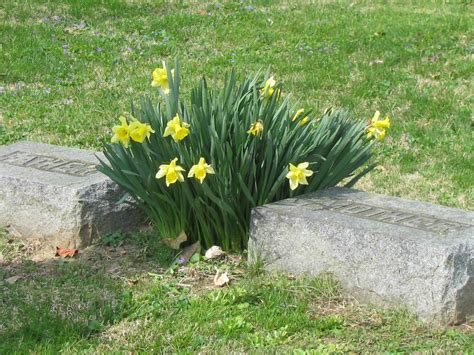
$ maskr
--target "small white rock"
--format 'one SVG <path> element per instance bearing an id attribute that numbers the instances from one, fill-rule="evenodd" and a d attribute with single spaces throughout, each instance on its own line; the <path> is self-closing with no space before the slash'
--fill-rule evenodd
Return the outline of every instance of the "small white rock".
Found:
<path id="1" fill-rule="evenodd" d="M 205 253 L 205 258 L 208 259 L 212 259 L 217 258 L 223 255 L 224 253 L 220 246 L 213 246 L 212 247 L 208 249 Z"/>
<path id="2" fill-rule="evenodd" d="M 221 274 L 219 270 L 217 270 L 216 274 L 213 281 L 214 281 L 214 286 L 218 287 L 222 287 L 228 284 L 230 280 L 228 276 L 227 272 L 225 272 Z"/>

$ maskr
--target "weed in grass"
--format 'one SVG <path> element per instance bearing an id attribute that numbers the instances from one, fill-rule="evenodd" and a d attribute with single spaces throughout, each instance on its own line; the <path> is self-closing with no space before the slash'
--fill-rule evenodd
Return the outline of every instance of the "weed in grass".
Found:
<path id="1" fill-rule="evenodd" d="M 126 237 L 125 233 L 119 232 L 114 232 L 102 236 L 99 241 L 99 243 L 105 246 L 113 246 L 117 247 L 118 246 L 122 246 L 125 241 Z"/>

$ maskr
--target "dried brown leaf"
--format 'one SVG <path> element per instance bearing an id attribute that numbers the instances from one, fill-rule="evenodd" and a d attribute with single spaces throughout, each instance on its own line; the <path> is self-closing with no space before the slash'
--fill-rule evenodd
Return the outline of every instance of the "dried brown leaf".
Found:
<path id="1" fill-rule="evenodd" d="M 5 278 L 5 282 L 9 284 L 13 284 L 17 282 L 19 280 L 23 278 L 22 276 L 13 276 L 11 277 L 10 277 L 6 279 Z"/>
<path id="2" fill-rule="evenodd" d="M 176 238 L 163 238 L 162 240 L 163 244 L 164 244 L 171 248 L 171 249 L 178 250 L 180 249 L 180 245 L 186 241 L 187 241 L 187 236 L 185 232 L 184 231 Z"/>
<path id="3" fill-rule="evenodd" d="M 56 247 L 56 252 L 55 256 L 58 257 L 58 256 L 61 257 L 65 258 L 68 257 L 73 257 L 80 252 L 79 251 L 78 249 L 67 249 L 59 247 Z"/>

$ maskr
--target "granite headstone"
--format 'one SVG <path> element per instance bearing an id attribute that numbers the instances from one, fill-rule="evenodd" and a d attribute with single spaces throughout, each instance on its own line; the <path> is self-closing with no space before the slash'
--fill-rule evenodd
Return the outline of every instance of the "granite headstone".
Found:
<path id="1" fill-rule="evenodd" d="M 328 272 L 336 275 L 348 293 L 363 302 L 387 305 L 403 306 L 414 312 L 421 318 L 435 324 L 442 325 L 459 323 L 474 315 L 474 213 L 467 211 L 343 188 L 334 188 L 258 207 L 253 209 L 249 245 L 249 261 L 253 262 L 260 257 L 268 269 L 315 275 Z"/>
<path id="2" fill-rule="evenodd" d="M 119 186 L 97 170 L 99 153 L 84 150 L 31 142 L 19 142 L 5 146 L 0 146 L 0 226 L 11 226 L 24 237 L 41 239 L 52 245 L 59 245 L 63 247 L 81 247 L 89 245 L 94 238 L 103 234 L 119 230 L 129 231 L 143 225 L 144 217 L 141 211 L 122 200 L 124 193 Z"/>

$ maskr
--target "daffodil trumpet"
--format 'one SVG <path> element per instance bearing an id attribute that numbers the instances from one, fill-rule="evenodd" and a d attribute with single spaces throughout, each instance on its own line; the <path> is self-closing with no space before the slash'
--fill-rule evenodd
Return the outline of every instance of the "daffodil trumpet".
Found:
<path id="1" fill-rule="evenodd" d="M 168 121 L 167 125 L 164 132 L 163 137 L 166 137 L 171 136 L 175 142 L 181 141 L 182 140 L 189 135 L 189 124 L 182 122 L 178 114 L 176 114 L 176 115 L 172 120 Z"/>
<path id="2" fill-rule="evenodd" d="M 381 113 L 377 110 L 374 115 L 370 122 L 369 126 L 367 129 L 367 138 L 369 139 L 373 137 L 374 137 L 379 141 L 383 140 L 386 134 L 386 130 L 390 128 L 390 120 L 389 116 L 386 116 L 384 120 L 379 120 L 380 114 Z"/>
<path id="3" fill-rule="evenodd" d="M 156 174 L 156 178 L 159 179 L 165 177 L 166 186 L 168 187 L 173 184 L 177 182 L 177 181 L 181 182 L 185 181 L 182 172 L 186 171 L 181 166 L 177 165 L 178 158 L 174 158 L 169 164 L 163 164 L 159 166 L 159 170 Z"/>
<path id="4" fill-rule="evenodd" d="M 294 190 L 300 185 L 308 185 L 307 177 L 313 175 L 313 171 L 308 169 L 309 162 L 303 162 L 296 166 L 291 163 L 289 165 L 289 171 L 286 176 L 287 179 L 289 179 L 290 189 Z"/>
<path id="5" fill-rule="evenodd" d="M 130 139 L 136 142 L 143 143 L 146 138 L 150 138 L 151 133 L 155 132 L 150 125 L 140 122 L 134 118 L 132 118 L 132 122 L 129 124 L 125 116 L 120 116 L 119 120 L 121 124 L 113 127 L 112 129 L 114 134 L 111 140 L 112 143 L 120 142 L 124 147 L 128 148 L 130 141 Z"/>
<path id="6" fill-rule="evenodd" d="M 196 177 L 195 178 L 202 184 L 208 173 L 209 174 L 215 174 L 215 172 L 212 166 L 206 163 L 205 159 L 201 157 L 198 163 L 198 164 L 192 166 L 188 174 L 188 178 Z"/>
<path id="7" fill-rule="evenodd" d="M 156 68 L 152 73 L 152 80 L 151 85 L 154 87 L 160 87 L 164 94 L 169 94 L 169 89 L 168 70 L 165 62 L 163 60 L 162 64 L 162 68 Z M 171 76 L 174 77 L 174 69 L 172 69 L 171 72 Z"/>

